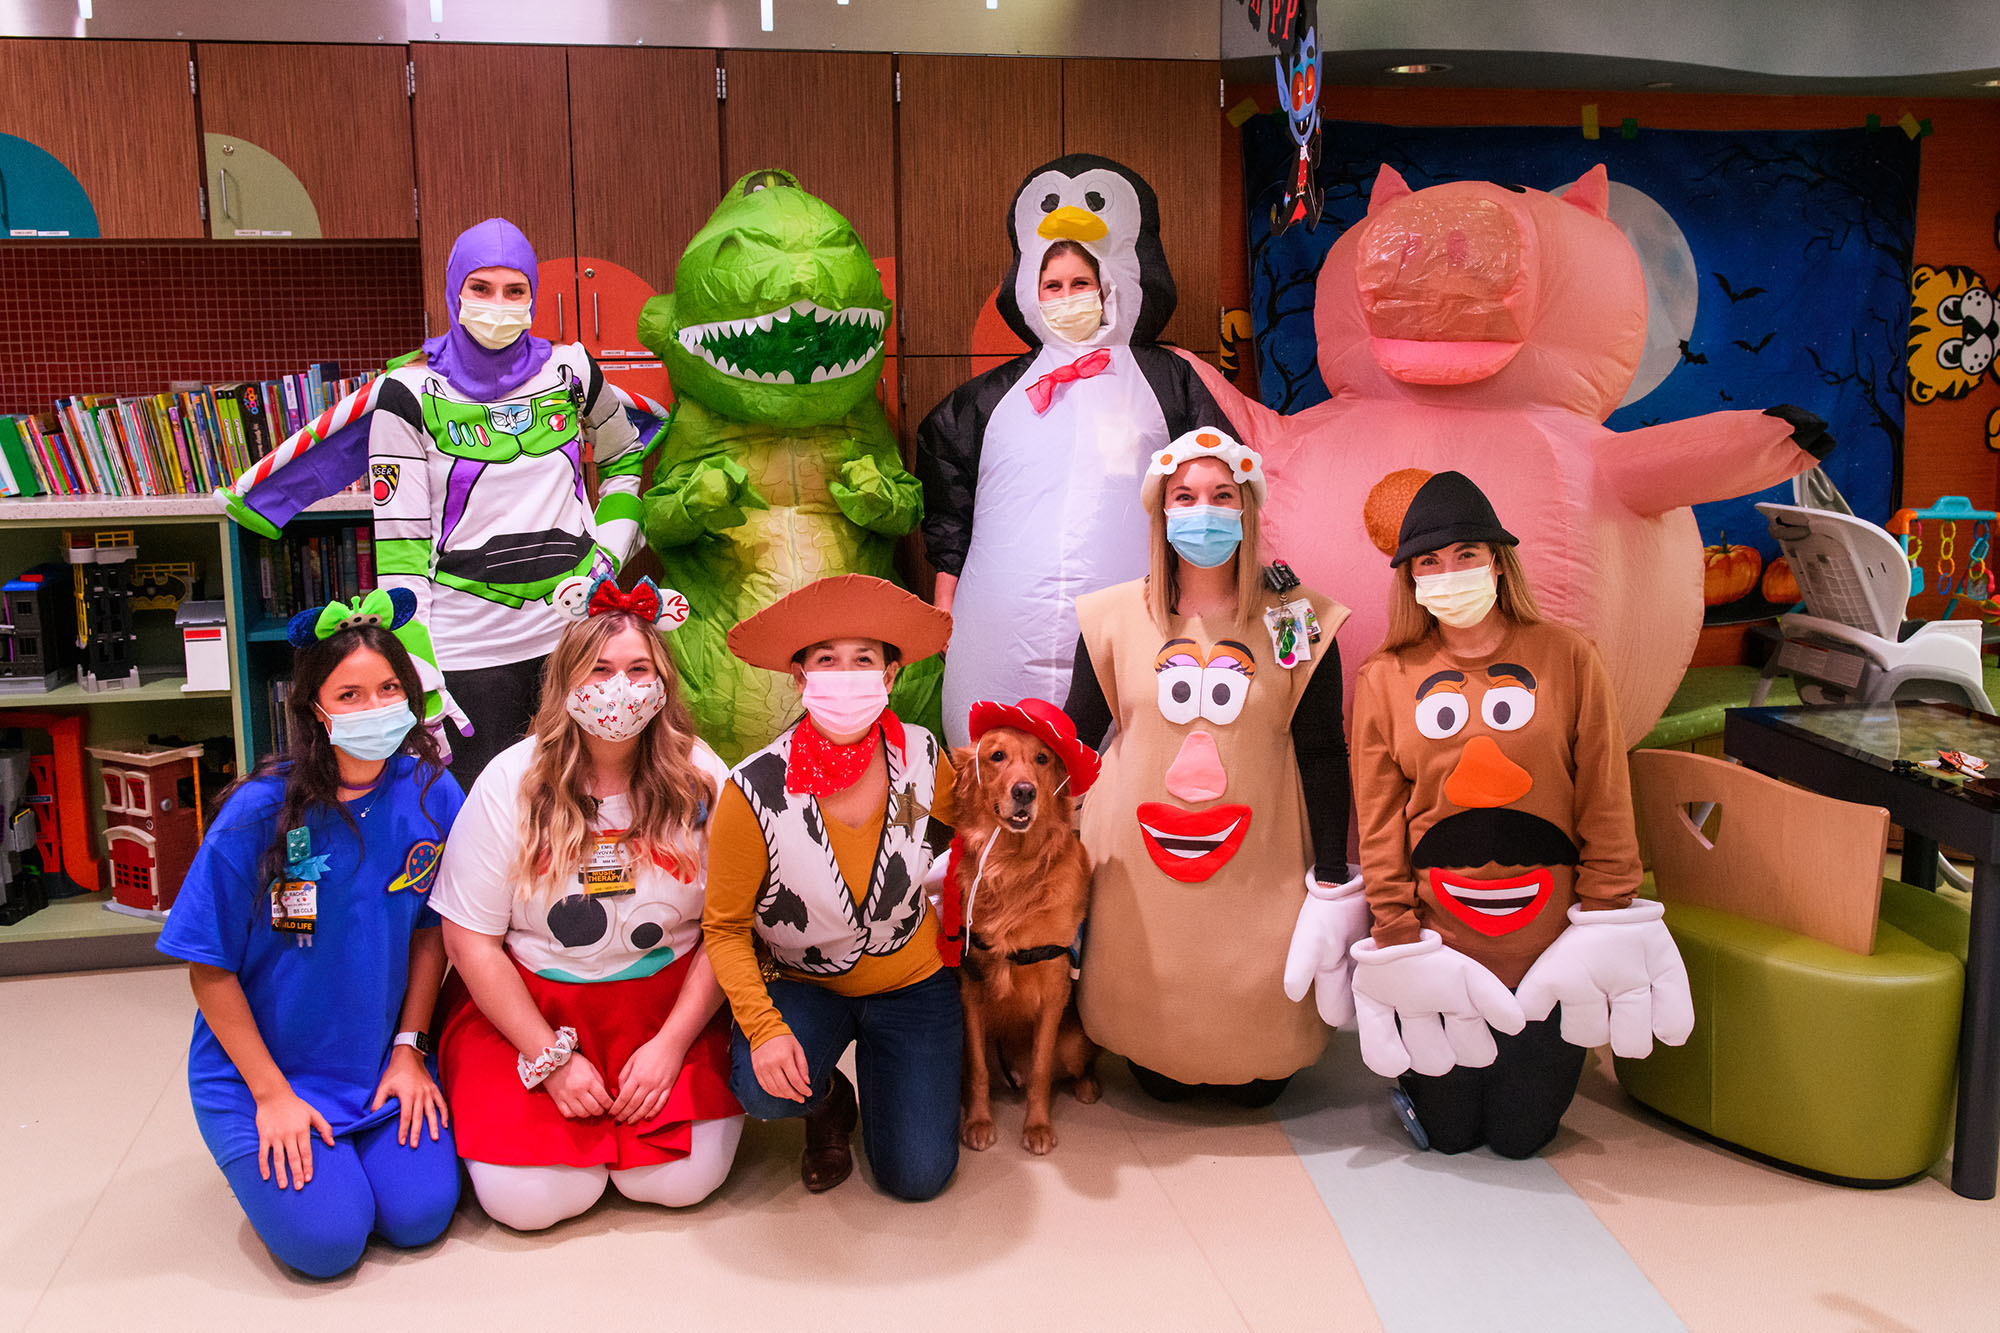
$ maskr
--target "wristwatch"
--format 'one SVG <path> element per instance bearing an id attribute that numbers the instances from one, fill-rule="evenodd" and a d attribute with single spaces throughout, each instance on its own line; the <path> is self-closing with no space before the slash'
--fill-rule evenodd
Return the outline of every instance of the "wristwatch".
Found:
<path id="1" fill-rule="evenodd" d="M 406 1031 L 395 1034 L 392 1046 L 406 1046 L 414 1048 L 420 1056 L 428 1057 L 433 1052 L 433 1044 L 428 1033 L 420 1031 Z"/>

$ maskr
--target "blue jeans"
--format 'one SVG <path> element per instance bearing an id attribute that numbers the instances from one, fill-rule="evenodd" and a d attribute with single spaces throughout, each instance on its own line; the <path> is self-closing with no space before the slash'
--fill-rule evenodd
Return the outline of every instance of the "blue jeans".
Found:
<path id="1" fill-rule="evenodd" d="M 739 1026 L 732 1029 L 731 1088 L 749 1115 L 764 1120 L 803 1116 L 819 1108 L 830 1091 L 836 1063 L 851 1042 L 856 1044 L 857 1091 L 863 1147 L 878 1184 L 889 1194 L 910 1201 L 928 1200 L 941 1192 L 956 1170 L 963 1033 L 959 982 L 950 970 L 941 970 L 927 979 L 896 990 L 867 996 L 845 997 L 817 984 L 781 979 L 768 982 L 769 996 L 803 1049 L 811 1076 L 813 1098 L 804 1103 L 770 1095 L 757 1083 L 748 1042 Z"/>
<path id="2" fill-rule="evenodd" d="M 301 1189 L 280 1188 L 275 1181 L 262 1179 L 255 1152 L 222 1164 L 220 1168 L 257 1233 L 277 1259 L 308 1276 L 323 1279 L 339 1275 L 358 1263 L 371 1233 L 402 1249 L 425 1245 L 438 1238 L 449 1225 L 459 1198 L 459 1164 L 451 1133 L 444 1129 L 435 1143 L 419 1121 L 415 1147 L 397 1143 L 398 1119 L 393 1116 L 373 1126 L 338 1138 L 332 1148 L 316 1135 L 312 1143 L 313 1179 Z"/>

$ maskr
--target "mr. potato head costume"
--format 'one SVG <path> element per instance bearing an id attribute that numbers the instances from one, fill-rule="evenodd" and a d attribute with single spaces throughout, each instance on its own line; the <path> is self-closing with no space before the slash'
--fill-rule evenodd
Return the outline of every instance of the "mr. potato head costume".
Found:
<path id="1" fill-rule="evenodd" d="M 1506 1156 L 1527 1156 L 1547 1143 L 1572 1095 L 1586 1048 L 1609 1042 L 1620 1055 L 1649 1055 L 1654 1037 L 1679 1045 L 1694 1022 L 1687 976 L 1657 903 L 1635 899 L 1641 870 L 1623 741 L 1609 679 L 1593 643 L 1565 625 L 1515 619 L 1502 605 L 1486 612 L 1506 622 L 1496 646 L 1477 658 L 1454 655 L 1437 629 L 1411 646 L 1376 653 L 1358 672 L 1351 735 L 1362 872 L 1373 930 L 1353 947 L 1353 984 L 1364 1061 L 1380 1075 L 1400 1077 L 1434 1145 L 1452 1152 L 1487 1141 Z M 1495 549 L 1516 544 L 1476 485 L 1450 471 L 1425 482 L 1405 514 L 1393 564 L 1474 541 Z M 1561 1004 L 1560 1030 L 1546 1016 Z"/>

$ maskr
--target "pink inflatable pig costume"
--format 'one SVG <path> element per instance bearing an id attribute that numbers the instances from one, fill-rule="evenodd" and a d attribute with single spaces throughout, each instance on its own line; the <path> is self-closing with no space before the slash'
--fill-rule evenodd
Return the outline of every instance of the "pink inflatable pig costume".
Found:
<path id="1" fill-rule="evenodd" d="M 1383 640 L 1392 543 L 1409 497 L 1428 474 L 1456 469 L 1476 481 L 1513 532 L 1543 612 L 1592 636 L 1611 674 L 1626 742 L 1636 742 L 1654 725 L 1683 675 L 1702 620 L 1701 543 L 1689 505 L 1760 491 L 1809 468 L 1833 443 L 1818 419 L 1792 408 L 1720 412 L 1625 432 L 1604 427 L 1639 366 L 1648 321 L 1644 278 L 1637 254 L 1608 216 L 1609 183 L 1600 164 L 1560 196 L 1481 182 L 1454 182 L 1414 192 L 1392 168 L 1381 168 L 1365 219 L 1334 244 L 1318 277 L 1315 316 L 1319 368 L 1332 398 L 1292 417 L 1250 402 L 1205 362 L 1198 368 L 1245 442 L 1262 452 L 1272 483 L 1263 526 L 1268 551 L 1291 562 L 1304 582 L 1355 608 L 1341 635 L 1351 697 L 1353 672 Z"/>

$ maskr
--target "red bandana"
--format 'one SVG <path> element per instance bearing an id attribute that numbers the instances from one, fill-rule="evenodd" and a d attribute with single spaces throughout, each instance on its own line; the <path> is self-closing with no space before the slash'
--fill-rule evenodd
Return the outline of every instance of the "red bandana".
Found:
<path id="1" fill-rule="evenodd" d="M 872 760 L 881 737 L 886 736 L 899 757 L 904 752 L 904 729 L 895 713 L 885 710 L 876 725 L 861 739 L 843 746 L 826 738 L 808 718 L 794 729 L 787 761 L 786 790 L 791 793 L 825 797 L 846 789 L 858 781 Z"/>
<path id="2" fill-rule="evenodd" d="M 1051 405 L 1056 387 L 1082 379 L 1092 378 L 1106 370 L 1110 366 L 1111 356 L 1107 349 L 1097 349 L 1067 364 L 1058 366 L 1051 372 L 1041 377 L 1028 387 L 1027 393 L 1038 414 L 1045 414 Z"/>

